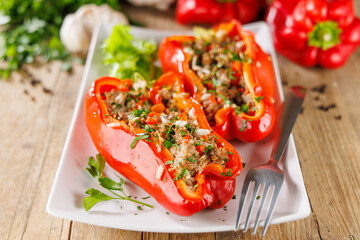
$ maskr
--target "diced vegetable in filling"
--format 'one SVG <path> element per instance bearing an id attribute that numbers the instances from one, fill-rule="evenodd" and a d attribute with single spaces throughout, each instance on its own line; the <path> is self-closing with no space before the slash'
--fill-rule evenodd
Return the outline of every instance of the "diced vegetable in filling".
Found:
<path id="1" fill-rule="evenodd" d="M 252 59 L 245 55 L 245 51 L 246 47 L 243 40 L 238 35 L 234 36 L 229 36 L 219 30 L 218 32 L 211 35 L 207 35 L 206 38 L 195 38 L 195 41 L 184 42 L 184 51 L 191 55 L 190 67 L 197 75 L 201 80 L 205 88 L 200 101 L 204 108 L 208 120 L 212 125 L 214 122 L 214 115 L 220 108 L 233 107 L 237 114 L 244 112 L 249 115 L 253 115 L 256 109 L 253 99 L 252 99 L 246 86 L 242 70 L 242 63 L 252 63 Z"/>
<path id="2" fill-rule="evenodd" d="M 201 129 L 197 121 L 192 112 L 186 113 L 177 108 L 174 98 L 177 94 L 169 87 L 164 86 L 160 91 L 161 99 L 166 109 L 162 109 L 157 105 L 152 105 L 149 99 L 149 90 L 138 89 L 127 92 L 121 92 L 116 90 L 112 90 L 103 94 L 108 110 L 112 117 L 124 121 L 133 129 L 141 129 L 145 133 L 137 135 L 131 146 L 133 149 L 138 140 L 152 141 L 153 138 L 157 143 L 158 152 L 165 148 L 167 148 L 175 158 L 165 163 L 169 171 L 176 171 L 173 180 L 183 179 L 189 187 L 194 191 L 197 187 L 195 177 L 196 173 L 200 172 L 207 164 L 214 162 L 219 164 L 225 167 L 227 161 L 232 153 L 227 151 L 220 143 L 217 143 L 217 138 L 210 129 Z"/>

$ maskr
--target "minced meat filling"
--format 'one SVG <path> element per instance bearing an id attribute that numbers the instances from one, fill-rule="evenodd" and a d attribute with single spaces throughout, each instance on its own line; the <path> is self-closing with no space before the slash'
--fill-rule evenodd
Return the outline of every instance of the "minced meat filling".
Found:
<path id="1" fill-rule="evenodd" d="M 149 139 L 155 139 L 159 151 L 166 147 L 174 157 L 174 159 L 165 163 L 170 171 L 176 170 L 174 180 L 183 179 L 191 189 L 195 190 L 197 186 L 195 178 L 196 173 L 200 171 L 208 164 L 214 162 L 224 166 L 229 159 L 229 152 L 220 144 L 217 143 L 217 137 L 213 134 L 211 130 L 200 128 L 196 119 L 190 111 L 189 113 L 181 112 L 176 106 L 174 97 L 178 93 L 174 93 L 171 88 L 165 87 L 159 91 L 162 101 L 165 106 L 165 111 L 159 114 L 154 115 L 151 111 L 152 106 L 149 100 L 148 91 L 138 91 L 121 92 L 116 90 L 112 90 L 103 94 L 106 105 L 111 116 L 119 120 L 123 120 L 133 129 L 143 129 L 145 133 L 136 137 L 148 141 L 153 141 Z M 156 121 L 150 121 L 151 118 Z"/>
<path id="2" fill-rule="evenodd" d="M 237 113 L 243 112 L 250 114 L 256 110 L 254 102 L 250 96 L 249 92 L 246 87 L 242 70 L 242 64 L 245 62 L 251 63 L 252 59 L 246 56 L 245 51 L 246 47 L 242 39 L 237 35 L 232 37 L 225 34 L 215 34 L 210 39 L 196 38 L 194 41 L 184 42 L 184 51 L 191 55 L 190 67 L 197 75 L 201 80 L 205 88 L 200 101 L 203 107 L 209 122 L 213 124 L 215 112 L 224 107 L 233 107 Z"/>

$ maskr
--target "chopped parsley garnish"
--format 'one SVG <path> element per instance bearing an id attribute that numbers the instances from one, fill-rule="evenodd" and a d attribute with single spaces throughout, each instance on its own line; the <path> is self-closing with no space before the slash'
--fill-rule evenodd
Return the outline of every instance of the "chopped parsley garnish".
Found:
<path id="1" fill-rule="evenodd" d="M 225 105 L 231 105 L 231 101 L 221 94 L 219 95 L 223 100 Z"/>
<path id="2" fill-rule="evenodd" d="M 219 139 L 217 136 L 213 134 L 213 136 L 215 139 Z"/>
<path id="3" fill-rule="evenodd" d="M 239 130 L 242 132 L 246 129 L 247 125 L 246 127 L 246 121 L 244 118 L 242 121 L 242 126 Z"/>
<path id="4" fill-rule="evenodd" d="M 236 77 L 233 75 L 235 72 L 234 73 L 230 67 L 228 71 L 228 76 L 230 80 L 236 80 Z"/>
<path id="5" fill-rule="evenodd" d="M 181 130 L 180 130 L 182 138 L 183 136 L 184 138 L 187 134 L 185 131 Z"/>
<path id="6" fill-rule="evenodd" d="M 142 135 L 138 135 L 137 137 L 135 137 L 130 146 L 131 149 L 134 149 L 135 147 L 135 146 L 140 139 L 146 139 L 150 137 L 150 135 L 146 134 Z"/>
<path id="7" fill-rule="evenodd" d="M 140 119 L 135 119 L 135 121 L 140 127 L 144 128 L 145 127 L 142 123 L 141 125 Z"/>
<path id="8" fill-rule="evenodd" d="M 187 159 L 187 160 L 193 163 L 196 163 L 196 160 L 192 157 L 188 158 Z"/>
<path id="9" fill-rule="evenodd" d="M 202 54 L 202 50 L 200 49 L 195 49 L 195 54 Z"/>
<path id="10" fill-rule="evenodd" d="M 166 140 L 165 140 L 163 144 L 164 147 L 168 149 L 174 145 L 175 145 L 172 141 Z M 174 141 L 173 138 L 172 140 Z"/>
<path id="11" fill-rule="evenodd" d="M 207 145 L 204 151 L 203 151 L 205 155 L 212 149 L 215 148 L 211 145 Z"/>
<path id="12" fill-rule="evenodd" d="M 165 165 L 172 165 L 173 164 L 173 160 L 169 160 L 165 162 Z"/>
<path id="13" fill-rule="evenodd" d="M 189 174 L 188 170 L 184 167 L 181 171 L 181 173 L 179 174 L 175 173 L 174 176 L 175 174 L 175 179 L 174 177 L 173 181 L 176 181 L 180 179 L 184 176 L 188 175 Z"/>
<path id="14" fill-rule="evenodd" d="M 237 108 L 234 108 L 236 114 L 238 115 L 242 113 L 242 112 L 239 107 L 235 107 Z"/>
<path id="15" fill-rule="evenodd" d="M 259 101 L 265 98 L 262 96 L 257 97 L 253 98 L 258 102 L 261 102 Z"/>
<path id="16" fill-rule="evenodd" d="M 241 106 L 241 111 L 243 112 L 248 113 L 249 107 L 250 106 L 245 104 Z"/>
<path id="17" fill-rule="evenodd" d="M 148 125 L 145 125 L 144 130 L 150 133 L 154 131 L 155 130 Z"/>
<path id="18" fill-rule="evenodd" d="M 230 169 L 226 172 L 226 176 L 232 176 L 231 170 Z"/>
<path id="19" fill-rule="evenodd" d="M 134 109 L 133 112 L 134 116 L 137 117 L 142 117 L 146 118 L 147 116 L 150 112 L 150 110 L 146 109 Z"/>
<path id="20" fill-rule="evenodd" d="M 217 78 L 213 77 L 215 78 L 212 78 L 212 83 L 214 87 L 217 86 L 221 85 L 221 80 L 220 82 Z"/>
<path id="21" fill-rule="evenodd" d="M 232 155 L 235 153 L 228 151 L 227 154 Z"/>
<path id="22" fill-rule="evenodd" d="M 235 111 L 237 115 L 241 114 L 243 112 L 247 114 L 249 110 L 250 106 L 249 108 L 249 105 L 243 104 L 240 108 L 238 107 L 234 108 Z"/>
<path id="23" fill-rule="evenodd" d="M 175 122 L 175 121 L 180 119 L 178 118 L 180 117 L 176 116 L 172 118 L 171 121 L 171 122 Z"/>
<path id="24" fill-rule="evenodd" d="M 173 127 L 176 125 L 174 124 L 170 125 L 172 126 L 165 126 L 167 130 L 166 132 L 165 132 L 168 139 L 171 139 L 173 134 L 175 134 L 175 133 L 173 129 Z"/>
<path id="25" fill-rule="evenodd" d="M 238 54 L 234 52 L 232 52 L 232 60 L 241 60 Z"/>
<path id="26" fill-rule="evenodd" d="M 195 130 L 195 128 L 192 128 L 190 124 L 188 122 L 185 126 L 190 133 L 190 134 L 194 134 L 193 133 Z"/>

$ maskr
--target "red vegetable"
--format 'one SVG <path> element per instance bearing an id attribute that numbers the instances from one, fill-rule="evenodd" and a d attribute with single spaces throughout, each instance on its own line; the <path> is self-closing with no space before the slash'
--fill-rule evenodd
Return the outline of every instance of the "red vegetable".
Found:
<path id="1" fill-rule="evenodd" d="M 145 131 L 141 129 L 134 130 L 123 120 L 116 120 L 110 113 L 104 100 L 104 93 L 113 89 L 123 92 L 129 92 L 132 85 L 131 79 L 121 80 L 110 77 L 104 77 L 95 81 L 90 88 L 85 99 L 85 117 L 87 128 L 94 143 L 99 152 L 103 155 L 110 166 L 143 189 L 157 200 L 164 207 L 175 214 L 189 216 L 207 207 L 219 208 L 225 205 L 233 196 L 235 188 L 235 178 L 240 172 L 242 168 L 241 158 L 233 147 L 215 132 L 211 133 L 217 138 L 217 143 L 222 145 L 229 152 L 228 161 L 224 167 L 218 163 L 212 162 L 196 173 L 197 187 L 193 190 L 189 188 L 183 179 L 173 180 L 179 173 L 174 170 L 169 170 L 170 166 L 167 162 L 175 158 L 166 147 L 159 145 L 159 139 L 150 134 L 143 138 Z M 176 95 L 175 99 L 177 108 L 186 115 L 192 110 L 200 128 L 210 129 L 200 105 L 185 93 Z M 159 92 L 164 85 L 173 87 L 178 93 L 183 91 L 183 83 L 179 77 L 172 72 L 163 75 L 155 84 L 150 95 L 150 101 L 153 107 L 163 103 Z M 161 120 L 159 112 L 150 112 L 147 116 L 146 121 L 149 125 Z M 163 172 L 160 179 L 157 173 L 163 167 Z M 138 141 L 134 143 L 136 136 Z M 144 104 L 147 99 L 143 98 Z"/>
<path id="2" fill-rule="evenodd" d="M 360 43 L 360 19 L 354 16 L 353 2 L 350 0 L 335 0 L 331 1 L 323 0 L 305 0 L 297 1 L 275 0 L 269 8 L 266 19 L 272 30 L 276 49 L 282 54 L 298 64 L 305 66 L 310 66 L 319 65 L 328 68 L 336 68 L 342 66 L 348 58 L 356 49 Z"/>
<path id="3" fill-rule="evenodd" d="M 230 36 L 234 36 L 239 35 L 244 42 L 246 48 L 244 56 L 247 56 L 247 61 L 243 62 L 234 60 L 231 66 L 235 80 L 232 81 L 231 85 L 236 86 L 240 74 L 244 77 L 248 91 L 256 107 L 240 113 L 235 108 L 231 106 L 218 110 L 215 115 L 215 120 L 212 124 L 212 128 L 223 137 L 228 140 L 235 138 L 247 142 L 253 142 L 258 141 L 266 137 L 271 131 L 273 127 L 275 119 L 274 102 L 273 97 L 276 90 L 276 82 L 271 61 L 269 60 L 269 56 L 264 53 L 259 45 L 255 42 L 253 33 L 242 30 L 240 23 L 233 19 L 232 21 L 220 24 L 212 29 L 216 32 L 221 31 Z M 190 67 L 191 62 L 191 58 L 190 54 L 184 51 L 183 45 L 188 42 L 195 41 L 195 38 L 191 36 L 175 36 L 164 39 L 159 48 L 159 58 L 162 64 L 164 71 L 174 71 L 180 73 L 184 79 L 185 89 L 199 102 L 204 93 L 204 88 L 212 88 L 208 83 L 206 87 L 204 83 Z M 216 99 L 210 98 L 214 103 L 224 101 L 220 98 Z M 245 90 L 240 88 L 238 93 L 242 93 Z"/>
<path id="4" fill-rule="evenodd" d="M 243 23 L 247 23 L 253 21 L 257 18 L 259 11 L 263 9 L 266 5 L 266 1 L 262 0 L 178 0 L 176 10 L 176 18 L 179 23 L 184 24 L 198 23 L 205 24 L 213 24 L 231 20 L 232 19 L 237 19 Z"/>

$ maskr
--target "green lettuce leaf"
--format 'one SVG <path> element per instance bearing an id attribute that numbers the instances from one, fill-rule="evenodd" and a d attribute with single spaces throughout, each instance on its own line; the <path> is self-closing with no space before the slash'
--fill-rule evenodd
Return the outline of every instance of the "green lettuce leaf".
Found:
<path id="1" fill-rule="evenodd" d="M 150 40 L 134 39 L 130 32 L 130 27 L 123 25 L 116 25 L 113 29 L 112 34 L 106 39 L 103 47 L 105 54 L 104 63 L 111 66 L 111 75 L 122 79 L 131 78 L 134 73 L 137 72 L 143 76 L 146 80 L 151 80 L 157 77 L 157 71 L 158 71 L 154 65 L 154 61 L 156 60 L 156 52 L 157 48 L 155 40 Z"/>

